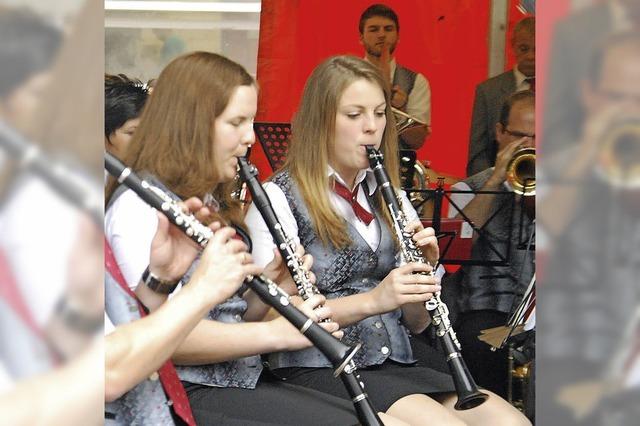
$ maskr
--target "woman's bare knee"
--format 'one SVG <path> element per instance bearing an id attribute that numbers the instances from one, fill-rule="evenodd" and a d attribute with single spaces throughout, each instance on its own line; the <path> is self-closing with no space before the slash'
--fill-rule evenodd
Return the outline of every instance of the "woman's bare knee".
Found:
<path id="1" fill-rule="evenodd" d="M 387 410 L 387 414 L 399 419 L 413 426 L 435 426 L 466 426 L 465 422 L 451 413 L 439 403 L 425 395 L 419 394 L 412 394 L 404 397 L 398 400 Z"/>
<path id="2" fill-rule="evenodd" d="M 442 399 L 442 404 L 458 416 L 466 421 L 469 425 L 480 426 L 531 426 L 530 422 L 521 412 L 497 395 L 489 391 L 482 390 L 489 394 L 489 398 L 482 404 L 470 410 L 459 411 L 455 411 L 454 407 L 455 401 L 455 395 L 448 395 Z"/>
<path id="3" fill-rule="evenodd" d="M 411 425 L 401 420 L 389 415 L 388 414 L 379 412 L 378 414 L 380 418 L 384 425 L 385 426 L 411 426 Z"/>

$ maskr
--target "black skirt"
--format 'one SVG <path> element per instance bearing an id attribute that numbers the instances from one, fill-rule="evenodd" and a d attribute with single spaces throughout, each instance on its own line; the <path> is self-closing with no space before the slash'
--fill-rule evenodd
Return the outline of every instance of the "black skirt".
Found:
<path id="1" fill-rule="evenodd" d="M 227 388 L 220 388 L 184 382 L 194 417 L 198 426 L 255 426 L 300 425 L 323 426 L 328 425 L 349 426 L 359 424 L 352 403 L 341 398 L 273 379 L 268 373 L 263 373 L 255 389 Z"/>
<path id="2" fill-rule="evenodd" d="M 382 365 L 363 368 L 357 371 L 373 406 L 378 411 L 385 412 L 395 402 L 405 396 L 413 394 L 433 395 L 452 392 L 455 390 L 452 378 L 449 374 L 425 366 L 420 362 L 411 365 L 401 364 L 387 359 Z M 333 370 L 329 368 L 286 368 L 276 370 L 276 374 L 288 383 L 306 387 L 328 394 L 351 400 L 341 380 L 333 377 Z"/>

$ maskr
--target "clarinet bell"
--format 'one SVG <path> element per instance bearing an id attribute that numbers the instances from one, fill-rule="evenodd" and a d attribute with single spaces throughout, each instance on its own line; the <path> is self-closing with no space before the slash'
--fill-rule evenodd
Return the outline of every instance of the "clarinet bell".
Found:
<path id="1" fill-rule="evenodd" d="M 458 399 L 454 407 L 456 410 L 461 411 L 474 408 L 482 404 L 488 399 L 489 395 L 480 391 L 478 387 L 461 357 L 459 358 L 453 359 L 449 362 L 453 362 L 452 372 L 457 370 L 458 374 L 452 374 L 452 376 Z"/>
<path id="2" fill-rule="evenodd" d="M 488 399 L 489 395 L 478 390 L 458 398 L 458 400 L 454 406 L 455 410 L 462 411 L 474 408 L 482 404 Z"/>

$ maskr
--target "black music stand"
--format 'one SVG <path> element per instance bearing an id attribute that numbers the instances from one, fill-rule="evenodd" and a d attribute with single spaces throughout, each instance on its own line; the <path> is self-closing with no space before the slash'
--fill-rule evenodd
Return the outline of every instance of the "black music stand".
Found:
<path id="1" fill-rule="evenodd" d="M 513 229 L 515 218 L 515 194 L 511 192 L 497 191 L 448 190 L 444 190 L 442 179 L 439 179 L 439 183 L 437 189 L 427 189 L 403 188 L 408 194 L 413 192 L 424 194 L 424 199 L 418 206 L 414 206 L 418 211 L 425 202 L 430 200 L 434 200 L 434 205 L 432 223 L 437 237 L 441 238 L 445 235 L 440 228 L 442 203 L 444 199 L 448 200 L 450 207 L 455 209 L 469 226 L 478 234 L 478 238 L 486 238 L 489 242 L 489 250 L 495 253 L 497 260 L 457 259 L 447 257 L 445 252 L 439 262 L 443 264 L 460 265 L 495 266 L 500 267 L 508 266 L 510 262 L 509 256 L 511 249 L 511 239 L 505 239 L 506 246 L 504 250 L 500 250 L 495 244 L 491 243 L 489 232 L 485 228 L 498 214 L 503 209 L 511 204 L 512 212 L 508 233 L 510 235 Z M 486 194 L 494 194 L 503 197 L 509 197 L 509 198 L 486 222 L 483 226 L 479 227 L 473 222 L 451 198 L 451 195 L 457 193 L 475 194 L 476 196 Z"/>
<path id="2" fill-rule="evenodd" d="M 254 122 L 254 131 L 263 149 L 271 167 L 274 172 L 281 168 L 284 163 L 286 158 L 291 137 L 291 125 L 289 123 Z"/>

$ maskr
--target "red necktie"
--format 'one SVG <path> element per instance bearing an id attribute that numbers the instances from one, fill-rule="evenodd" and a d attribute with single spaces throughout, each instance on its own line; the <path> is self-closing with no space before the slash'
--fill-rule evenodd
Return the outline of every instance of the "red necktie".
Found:
<path id="1" fill-rule="evenodd" d="M 158 371 L 158 374 L 164 390 L 170 400 L 169 404 L 173 406 L 174 412 L 185 422 L 190 426 L 196 425 L 186 392 L 178 376 L 174 366 L 171 360 L 167 360 Z M 105 264 L 107 270 L 124 290 L 137 301 L 141 317 L 147 314 L 139 302 L 135 294 L 128 286 L 116 262 L 110 246 L 105 238 L 104 242 Z"/>
<path id="2" fill-rule="evenodd" d="M 524 81 L 528 83 L 529 83 L 531 92 L 532 91 L 535 92 L 535 77 L 529 77 L 524 80 Z"/>
<path id="3" fill-rule="evenodd" d="M 357 218 L 367 225 L 369 225 L 375 216 L 371 213 L 370 213 L 361 205 L 357 201 L 357 197 L 360 186 L 358 183 L 354 189 L 352 193 L 346 186 L 337 181 L 334 181 L 334 192 L 342 198 L 349 202 Z"/>

